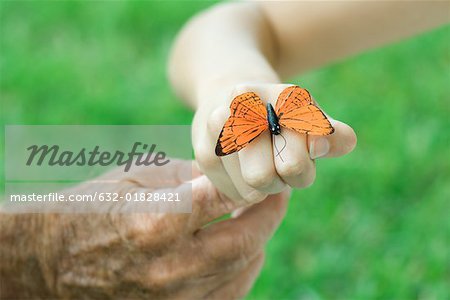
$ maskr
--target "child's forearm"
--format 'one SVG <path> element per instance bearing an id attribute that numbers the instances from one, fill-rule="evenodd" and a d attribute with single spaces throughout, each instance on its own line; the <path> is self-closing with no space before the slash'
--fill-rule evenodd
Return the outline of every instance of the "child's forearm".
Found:
<path id="1" fill-rule="evenodd" d="M 216 88 L 229 86 L 243 82 L 278 82 L 280 77 L 286 77 L 365 50 L 376 47 L 448 22 L 449 2 L 424 2 L 382 1 L 378 2 L 360 1 L 338 2 L 287 1 L 279 2 L 237 3 L 221 4 L 199 15 L 187 25 L 180 35 L 173 49 L 169 66 L 170 80 L 181 97 L 196 108 L 198 99 L 204 99 L 203 95 Z"/>
<path id="2" fill-rule="evenodd" d="M 220 87 L 225 87 L 244 82 L 267 82 L 274 83 L 279 81 L 278 76 L 272 67 L 270 61 L 274 58 L 276 43 L 272 36 L 269 24 L 258 4 L 254 3 L 231 3 L 219 5 L 203 13 L 192 20 L 180 34 L 174 46 L 169 65 L 169 75 L 172 83 L 179 95 L 193 106 L 197 107 L 199 98 L 205 99 L 201 95 Z"/>
<path id="3" fill-rule="evenodd" d="M 310 69 L 322 66 L 330 62 L 390 43 L 412 35 L 417 34 L 446 23 L 450 21 L 450 1 L 402 1 L 394 0 L 382 1 L 364 0 L 362 1 L 267 1 L 261 2 L 261 6 L 271 25 L 278 44 L 278 62 L 276 69 L 282 77 L 291 76 Z"/>

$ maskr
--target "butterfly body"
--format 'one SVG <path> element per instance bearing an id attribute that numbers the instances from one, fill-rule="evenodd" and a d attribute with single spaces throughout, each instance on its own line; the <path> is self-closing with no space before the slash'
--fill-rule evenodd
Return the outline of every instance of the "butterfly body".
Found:
<path id="1" fill-rule="evenodd" d="M 324 113 L 314 104 L 308 90 L 295 86 L 289 86 L 282 91 L 277 100 L 275 108 L 268 102 L 265 107 L 259 96 L 253 92 L 249 92 L 236 96 L 231 103 L 230 108 L 230 116 L 227 120 L 220 134 L 216 145 L 215 152 L 217 156 L 224 156 L 238 151 L 245 147 L 260 135 L 268 129 L 272 135 L 279 135 L 282 127 L 295 131 L 301 134 L 314 135 L 328 135 L 334 132 L 334 129 Z"/>
<path id="2" fill-rule="evenodd" d="M 267 120 L 269 125 L 269 129 L 272 135 L 279 135 L 281 132 L 281 128 L 280 126 L 278 117 L 271 103 L 267 103 L 266 107 L 267 113 Z"/>

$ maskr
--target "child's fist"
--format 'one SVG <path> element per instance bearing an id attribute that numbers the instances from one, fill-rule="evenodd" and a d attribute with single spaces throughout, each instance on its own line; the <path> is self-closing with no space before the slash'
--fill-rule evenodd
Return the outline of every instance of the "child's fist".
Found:
<path id="1" fill-rule="evenodd" d="M 312 184 L 315 178 L 315 166 L 314 159 L 322 157 L 337 157 L 350 152 L 356 146 L 356 136 L 352 128 L 341 122 L 328 118 L 334 128 L 334 133 L 326 136 L 305 135 L 283 127 L 280 135 L 272 135 L 268 129 L 261 134 L 244 148 L 237 152 L 226 156 L 218 157 L 215 152 L 216 144 L 220 133 L 227 119 L 230 115 L 230 104 L 234 97 L 247 92 L 255 92 L 265 104 L 269 101 L 275 108 L 279 94 L 290 85 L 284 84 L 244 84 L 235 87 L 231 90 L 224 90 L 221 94 L 207 95 L 201 97 L 212 97 L 208 99 L 201 99 L 193 124 L 193 142 L 196 159 L 201 169 L 221 191 L 233 199 L 250 203 L 259 202 L 269 194 L 278 193 L 288 185 L 292 187 L 303 188 Z M 281 150 L 280 156 L 276 154 Z"/>

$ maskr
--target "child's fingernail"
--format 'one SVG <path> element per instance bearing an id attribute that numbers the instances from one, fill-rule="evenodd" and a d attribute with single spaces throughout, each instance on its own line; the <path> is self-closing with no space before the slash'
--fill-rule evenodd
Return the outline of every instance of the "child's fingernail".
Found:
<path id="1" fill-rule="evenodd" d="M 310 158 L 313 159 L 319 158 L 324 156 L 327 155 L 330 149 L 330 145 L 327 139 L 325 138 L 316 138 L 311 142 L 310 147 Z"/>

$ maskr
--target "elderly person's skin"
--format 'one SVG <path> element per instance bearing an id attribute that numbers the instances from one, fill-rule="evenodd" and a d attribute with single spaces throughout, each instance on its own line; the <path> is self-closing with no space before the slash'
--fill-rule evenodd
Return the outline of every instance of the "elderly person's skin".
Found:
<path id="1" fill-rule="evenodd" d="M 144 213 L 102 214 L 0 214 L 0 261 L 1 299 L 40 299 L 59 298 L 82 299 L 234 299 L 242 297 L 248 292 L 261 269 L 264 258 L 264 247 L 285 215 L 288 192 L 269 197 L 257 205 L 236 211 L 231 218 L 210 224 L 214 220 L 238 208 L 237 203 L 220 194 L 206 177 L 195 171 L 192 183 L 193 214 Z M 178 162 L 171 168 L 145 167 L 123 177 L 116 185 L 117 192 L 151 192 L 171 185 L 174 192 L 186 193 L 185 183 L 179 181 L 179 170 L 190 166 L 192 162 Z M 74 190 L 81 194 L 95 192 L 99 185 L 86 184 Z M 166 170 L 166 174 L 161 174 L 161 170 Z"/>
<path id="2" fill-rule="evenodd" d="M 449 21 L 449 3 L 443 1 L 260 1 L 249 3 L 222 3 L 196 16 L 184 27 L 173 48 L 169 68 L 171 82 L 180 96 L 196 109 L 193 125 L 193 147 L 201 169 L 219 189 L 234 199 L 241 199 L 254 204 L 270 194 L 277 193 L 286 185 L 302 188 L 311 184 L 315 177 L 314 159 L 322 157 L 337 157 L 350 152 L 356 144 L 356 137 L 351 127 L 337 120 L 331 120 L 336 132 L 326 138 L 307 136 L 283 129 L 287 144 L 283 152 L 284 164 L 275 154 L 269 133 L 265 133 L 239 152 L 222 158 L 216 156 L 214 150 L 220 131 L 229 113 L 229 104 L 237 94 L 249 91 L 256 91 L 263 101 L 275 102 L 278 95 L 285 86 L 281 84 L 289 77 L 363 51 L 389 43 L 443 24 Z M 332 101 L 346 101 L 337 95 Z M 278 145 L 284 142 L 276 137 Z"/>

